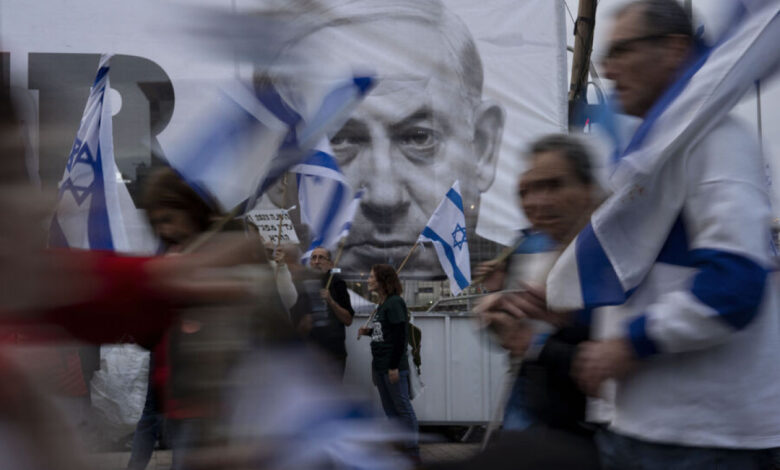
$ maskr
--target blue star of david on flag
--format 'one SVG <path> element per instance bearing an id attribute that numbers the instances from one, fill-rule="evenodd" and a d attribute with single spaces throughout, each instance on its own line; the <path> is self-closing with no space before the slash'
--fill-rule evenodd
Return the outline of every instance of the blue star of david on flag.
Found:
<path id="1" fill-rule="evenodd" d="M 465 216 L 463 208 L 463 203 L 457 180 L 446 194 L 444 199 L 435 210 L 419 238 L 420 242 L 432 242 L 442 268 L 450 280 L 450 288 L 453 295 L 457 295 L 465 288 L 470 285 L 470 257 L 467 240 Z"/>
<path id="2" fill-rule="evenodd" d="M 60 185 L 60 198 L 65 191 L 70 193 L 80 207 L 96 189 L 100 190 L 99 183 L 93 176 L 100 173 L 101 169 L 99 168 L 100 162 L 95 159 L 87 144 L 82 142 L 77 137 L 67 163 L 64 178 Z M 80 172 L 74 172 L 74 166 L 78 170 L 77 164 L 83 164 L 87 166 Z"/>
<path id="3" fill-rule="evenodd" d="M 452 232 L 453 242 L 453 246 L 462 251 L 463 246 L 467 243 L 467 239 L 466 230 L 464 226 L 457 224 L 454 231 Z"/>
<path id="4" fill-rule="evenodd" d="M 78 130 L 66 162 L 62 179 L 59 185 L 59 195 L 57 208 L 51 222 L 49 237 L 49 246 L 139 253 L 153 251 L 154 239 L 146 222 L 134 205 L 124 184 L 117 180 L 118 169 L 114 160 L 110 95 L 106 92 L 110 87 L 109 79 L 110 55 L 102 55 L 96 76 L 92 85 Z"/>

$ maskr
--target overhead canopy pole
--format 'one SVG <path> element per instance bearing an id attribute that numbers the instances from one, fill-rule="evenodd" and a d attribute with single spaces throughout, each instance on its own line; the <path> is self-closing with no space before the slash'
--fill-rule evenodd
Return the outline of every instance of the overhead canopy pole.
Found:
<path id="1" fill-rule="evenodd" d="M 589 75 L 597 4 L 597 0 L 579 0 L 578 15 L 575 21 L 574 30 L 575 40 L 569 93 L 568 98 L 569 123 L 572 123 L 578 103 L 586 100 L 587 84 L 589 80 Z"/>

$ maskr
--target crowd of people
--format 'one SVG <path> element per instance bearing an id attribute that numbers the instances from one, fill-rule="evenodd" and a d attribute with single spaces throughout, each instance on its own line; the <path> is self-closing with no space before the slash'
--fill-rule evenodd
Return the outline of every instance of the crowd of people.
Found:
<path id="1" fill-rule="evenodd" d="M 339 256 L 323 246 L 312 250 L 308 267 L 301 265 L 298 246 L 267 242 L 243 220 L 222 223 L 224 210 L 192 189 L 173 168 L 161 168 L 147 178 L 141 203 L 161 247 L 158 256 L 132 257 L 106 253 L 42 249 L 39 221 L 47 203 L 26 183 L 23 140 L 17 138 L 18 120 L 9 97 L 3 95 L 0 143 L 0 208 L 16 222 L 1 228 L 0 321 L 6 345 L 134 342 L 151 352 L 146 399 L 132 442 L 128 470 L 146 469 L 158 439 L 172 446 L 172 468 L 338 468 L 701 469 L 780 469 L 780 370 L 775 363 L 780 342 L 780 306 L 763 159 L 755 138 L 730 116 L 719 120 L 674 154 L 673 163 L 655 169 L 659 187 L 639 187 L 659 197 L 653 203 L 675 212 L 672 225 L 657 227 L 663 241 L 636 285 L 626 288 L 604 232 L 632 227 L 594 223 L 610 210 L 610 189 L 601 184 L 592 152 L 584 138 L 562 133 L 534 139 L 525 153 L 526 166 L 517 183 L 517 202 L 530 223 L 504 255 L 475 267 L 480 296 L 474 316 L 511 358 L 512 382 L 504 402 L 503 427 L 480 454 L 463 461 L 427 465 L 421 461 L 417 418 L 411 397 L 410 316 L 397 266 L 378 262 L 364 267 L 374 310 L 357 334 L 371 338 L 371 378 L 389 424 L 376 418 L 369 400 L 342 385 L 347 362 L 346 333 L 356 319 L 348 287 L 339 270 Z M 699 59 L 699 41 L 685 11 L 675 0 L 637 0 L 617 12 L 603 65 L 623 111 L 650 125 L 663 110 L 688 67 Z M 0 456 L 11 470 L 87 468 L 64 424 L 56 421 L 40 388 L 31 384 L 10 349 L 0 351 Z M 478 169 L 465 194 L 474 201 L 493 177 L 494 145 L 503 123 L 500 110 L 481 101 L 481 86 L 460 75 L 474 91 L 461 97 L 475 111 L 473 141 L 491 170 Z M 392 205 L 412 207 L 403 188 L 384 180 L 369 187 L 366 219 Z M 376 128 L 352 118 L 334 138 L 335 152 L 358 152 L 353 146 L 378 140 L 355 135 Z M 347 257 L 350 266 L 382 257 L 370 246 Z M 416 258 L 413 273 L 438 270 L 435 259 Z M 357 234 L 374 239 L 388 228 L 365 223 Z M 561 278 L 567 290 L 582 292 L 580 308 L 568 308 L 570 295 L 559 288 Z M 629 251 L 653 250 L 640 239 Z M 423 159 L 424 144 L 406 150 Z"/>

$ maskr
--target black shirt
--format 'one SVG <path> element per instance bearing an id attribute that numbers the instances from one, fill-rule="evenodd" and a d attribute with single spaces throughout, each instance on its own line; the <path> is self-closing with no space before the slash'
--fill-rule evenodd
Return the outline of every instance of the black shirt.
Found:
<path id="1" fill-rule="evenodd" d="M 312 302 L 311 314 L 312 318 L 312 329 L 309 336 L 312 341 L 330 353 L 338 357 L 343 357 L 347 355 L 345 344 L 345 326 L 326 302 L 319 297 L 318 290 Z M 334 275 L 329 290 L 331 296 L 336 303 L 347 310 L 352 317 L 354 314 L 346 284 L 338 275 Z M 325 288 L 329 275 L 329 271 L 321 279 L 320 288 Z"/>
<path id="2" fill-rule="evenodd" d="M 388 298 L 379 306 L 370 326 L 371 330 L 372 368 L 376 371 L 383 372 L 391 369 L 408 370 L 408 364 L 406 350 L 407 341 L 408 315 L 406 304 L 400 296 L 394 295 Z"/>

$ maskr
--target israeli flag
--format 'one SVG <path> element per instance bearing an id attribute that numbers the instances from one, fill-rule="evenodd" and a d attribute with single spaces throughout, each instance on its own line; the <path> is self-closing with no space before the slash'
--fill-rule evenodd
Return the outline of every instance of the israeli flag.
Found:
<path id="1" fill-rule="evenodd" d="M 156 242 L 142 212 L 136 209 L 114 160 L 109 72 L 111 55 L 101 55 L 96 77 L 92 85 L 79 128 L 67 161 L 63 177 L 59 185 L 58 204 L 50 226 L 49 245 L 53 247 L 64 247 L 132 253 L 153 253 Z"/>
<path id="2" fill-rule="evenodd" d="M 736 13 L 729 15 L 730 25 L 712 47 L 699 43 L 696 55 L 687 68 L 650 110 L 619 159 L 609 182 L 614 192 L 592 215 L 590 222 L 561 255 L 547 278 L 547 304 L 555 310 L 576 310 L 624 303 L 645 278 L 672 232 L 685 200 L 686 187 L 683 155 L 689 147 L 730 112 L 739 100 L 756 82 L 777 74 L 780 64 L 777 46 L 780 42 L 780 5 L 774 0 L 734 1 Z"/>
<path id="3" fill-rule="evenodd" d="M 312 240 L 307 250 L 302 257 L 302 263 L 307 264 L 314 248 L 322 247 L 330 250 L 337 245 L 340 240 L 348 235 L 363 193 L 362 189 L 355 193 L 345 179 L 330 151 L 329 143 L 324 138 L 315 152 L 303 163 L 290 169 L 297 174 L 299 201 L 302 222 L 310 227 L 312 234 Z"/>
<path id="4" fill-rule="evenodd" d="M 200 117 L 171 138 L 174 143 L 168 153 L 168 158 L 171 165 L 204 200 L 220 209 L 231 209 L 247 200 L 263 176 L 267 165 L 288 134 L 301 121 L 301 117 L 286 106 L 273 89 L 264 90 L 266 95 L 262 97 L 255 93 L 248 84 L 235 80 L 214 85 L 208 84 L 200 87 L 202 97 L 194 114 Z"/>
<path id="5" fill-rule="evenodd" d="M 249 205 L 262 194 L 292 166 L 302 162 L 309 157 L 317 145 L 329 147 L 329 144 L 322 144 L 322 141 L 329 132 L 339 129 L 344 123 L 354 109 L 374 86 L 376 81 L 370 76 L 355 76 L 348 80 L 338 81 L 327 87 L 327 91 L 322 98 L 320 103 L 309 119 L 305 120 L 300 118 L 295 127 L 291 127 L 281 147 L 268 168 L 265 178 L 257 188 Z M 280 96 L 279 100 L 290 112 L 294 113 L 293 108 L 285 103 Z M 299 103 L 299 108 L 307 108 L 306 103 Z"/>
<path id="6" fill-rule="evenodd" d="M 419 242 L 432 242 L 442 267 L 449 279 L 452 295 L 457 295 L 471 283 L 470 260 L 463 203 L 459 186 L 459 181 L 455 181 L 443 200 L 434 212 L 418 239 Z"/>
<path id="7" fill-rule="evenodd" d="M 371 88 L 374 79 L 368 77 L 356 77 L 327 88 L 318 105 L 308 105 L 315 110 L 308 116 L 292 107 L 271 83 L 267 83 L 260 90 L 254 91 L 249 85 L 237 80 L 211 88 L 204 86 L 200 113 L 201 119 L 172 138 L 175 143 L 169 157 L 170 163 L 205 201 L 214 201 L 224 209 L 235 208 L 241 213 L 252 208 L 258 198 L 291 167 L 304 161 L 321 138 L 328 132 L 341 126 L 348 115 Z"/>

